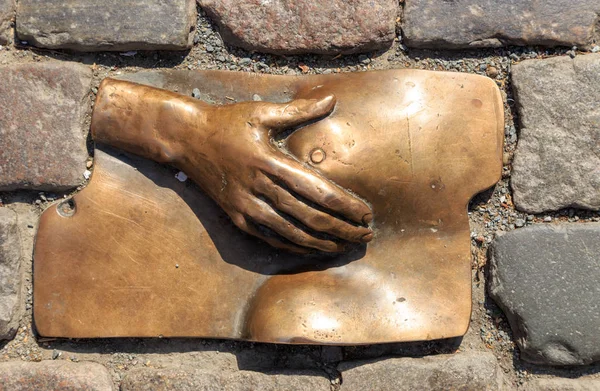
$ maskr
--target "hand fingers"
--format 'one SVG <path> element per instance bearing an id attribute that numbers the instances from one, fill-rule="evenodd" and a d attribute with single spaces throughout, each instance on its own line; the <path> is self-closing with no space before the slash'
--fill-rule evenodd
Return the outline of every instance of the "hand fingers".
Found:
<path id="1" fill-rule="evenodd" d="M 286 250 L 297 253 L 301 254 L 305 254 L 310 251 L 306 248 L 300 247 L 290 243 L 286 243 L 274 237 L 269 237 L 260 233 L 258 229 L 257 229 L 246 221 L 245 217 L 241 215 L 237 215 L 232 219 L 234 223 L 239 229 L 266 242 L 273 247 Z"/>
<path id="2" fill-rule="evenodd" d="M 287 128 L 297 126 L 307 122 L 321 118 L 331 113 L 336 105 L 336 98 L 332 95 L 327 95 L 320 99 L 297 99 L 290 102 L 281 104 L 269 103 L 265 103 L 258 114 L 259 119 L 262 125 L 268 128 L 281 130 Z"/>
<path id="3" fill-rule="evenodd" d="M 318 239 L 310 235 L 298 228 L 275 212 L 269 205 L 259 199 L 255 199 L 253 203 L 249 207 L 246 213 L 251 218 L 257 223 L 261 224 L 271 229 L 281 236 L 298 245 L 304 247 L 314 248 L 326 252 L 343 252 L 345 249 L 343 245 L 327 240 Z"/>
<path id="4" fill-rule="evenodd" d="M 292 216 L 308 227 L 316 231 L 326 233 L 347 241 L 367 243 L 371 241 L 373 237 L 372 231 L 365 227 L 358 227 L 337 218 L 328 214 L 315 209 L 300 201 L 293 196 L 287 191 L 271 181 L 271 180 L 265 177 L 261 180 L 257 180 L 257 191 L 272 201 L 276 209 Z"/>
<path id="5" fill-rule="evenodd" d="M 315 203 L 326 209 L 327 211 L 344 217 L 359 224 L 369 224 L 372 220 L 372 212 L 368 205 L 351 194 L 328 181 L 291 158 L 273 157 L 269 162 L 267 175 L 272 175 L 282 182 L 291 190 L 310 201 Z"/>

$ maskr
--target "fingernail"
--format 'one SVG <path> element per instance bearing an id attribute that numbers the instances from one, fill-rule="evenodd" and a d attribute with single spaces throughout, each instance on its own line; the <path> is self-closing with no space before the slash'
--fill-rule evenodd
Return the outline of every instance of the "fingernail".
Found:
<path id="1" fill-rule="evenodd" d="M 365 234 L 361 239 L 362 242 L 366 243 L 370 242 L 373 238 L 373 233 L 371 232 L 372 233 Z"/>
<path id="2" fill-rule="evenodd" d="M 331 106 L 334 100 L 334 96 L 333 95 L 329 95 L 322 99 L 321 99 L 319 103 L 321 106 L 322 107 L 326 108 Z"/>
<path id="3" fill-rule="evenodd" d="M 373 219 L 373 215 L 370 213 L 368 213 L 363 216 L 362 220 L 364 224 L 369 224 L 371 223 Z"/>

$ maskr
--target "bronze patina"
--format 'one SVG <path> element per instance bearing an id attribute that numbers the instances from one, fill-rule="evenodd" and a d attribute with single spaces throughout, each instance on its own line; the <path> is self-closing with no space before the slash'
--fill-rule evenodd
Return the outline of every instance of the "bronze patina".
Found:
<path id="1" fill-rule="evenodd" d="M 42 336 L 81 338 L 175 336 L 229 338 L 282 343 L 359 344 L 437 339 L 464 335 L 469 323 L 471 304 L 470 231 L 466 210 L 471 196 L 493 185 L 501 177 L 504 106 L 494 81 L 475 75 L 414 70 L 389 71 L 313 76 L 275 76 L 209 71 L 173 71 L 133 75 L 130 79 L 153 87 L 122 80 L 105 80 L 99 90 L 92 120 L 92 134 L 97 143 L 94 173 L 88 186 L 70 199 L 48 209 L 41 218 L 34 255 L 34 318 Z M 182 169 L 201 189 L 173 178 L 173 168 L 147 159 Z M 194 88 L 199 88 L 203 102 L 189 97 Z"/>

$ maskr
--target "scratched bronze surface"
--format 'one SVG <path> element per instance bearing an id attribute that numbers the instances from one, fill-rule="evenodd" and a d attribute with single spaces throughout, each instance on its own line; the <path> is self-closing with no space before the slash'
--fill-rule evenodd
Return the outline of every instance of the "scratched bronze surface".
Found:
<path id="1" fill-rule="evenodd" d="M 273 248 L 261 240 L 242 232 L 207 192 L 190 183 L 179 183 L 170 167 L 98 144 L 93 175 L 87 187 L 67 202 L 50 207 L 41 217 L 34 254 L 34 320 L 40 336 L 73 338 L 165 336 L 231 338 L 265 342 L 347 345 L 439 339 L 464 335 L 468 327 L 471 308 L 470 232 L 466 208 L 471 197 L 499 181 L 502 166 L 503 110 L 500 93 L 492 80 L 474 75 L 413 70 L 390 71 L 296 77 L 214 72 L 171 71 L 130 75 L 127 79 L 188 95 L 197 87 L 203 99 L 212 105 L 261 99 L 272 103 L 314 97 L 315 92 L 335 95 L 335 110 L 324 118 L 297 130 L 284 140 L 285 148 L 308 167 L 367 201 L 372 209 L 374 238 L 346 253 L 299 255 Z"/>

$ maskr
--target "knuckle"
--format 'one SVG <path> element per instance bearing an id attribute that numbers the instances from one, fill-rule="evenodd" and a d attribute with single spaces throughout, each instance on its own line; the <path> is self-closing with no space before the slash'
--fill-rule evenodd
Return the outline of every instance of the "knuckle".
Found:
<path id="1" fill-rule="evenodd" d="M 238 228 L 244 230 L 244 232 L 247 228 L 247 224 L 245 219 L 243 215 L 238 213 L 236 213 L 230 216 L 232 221 Z"/>

